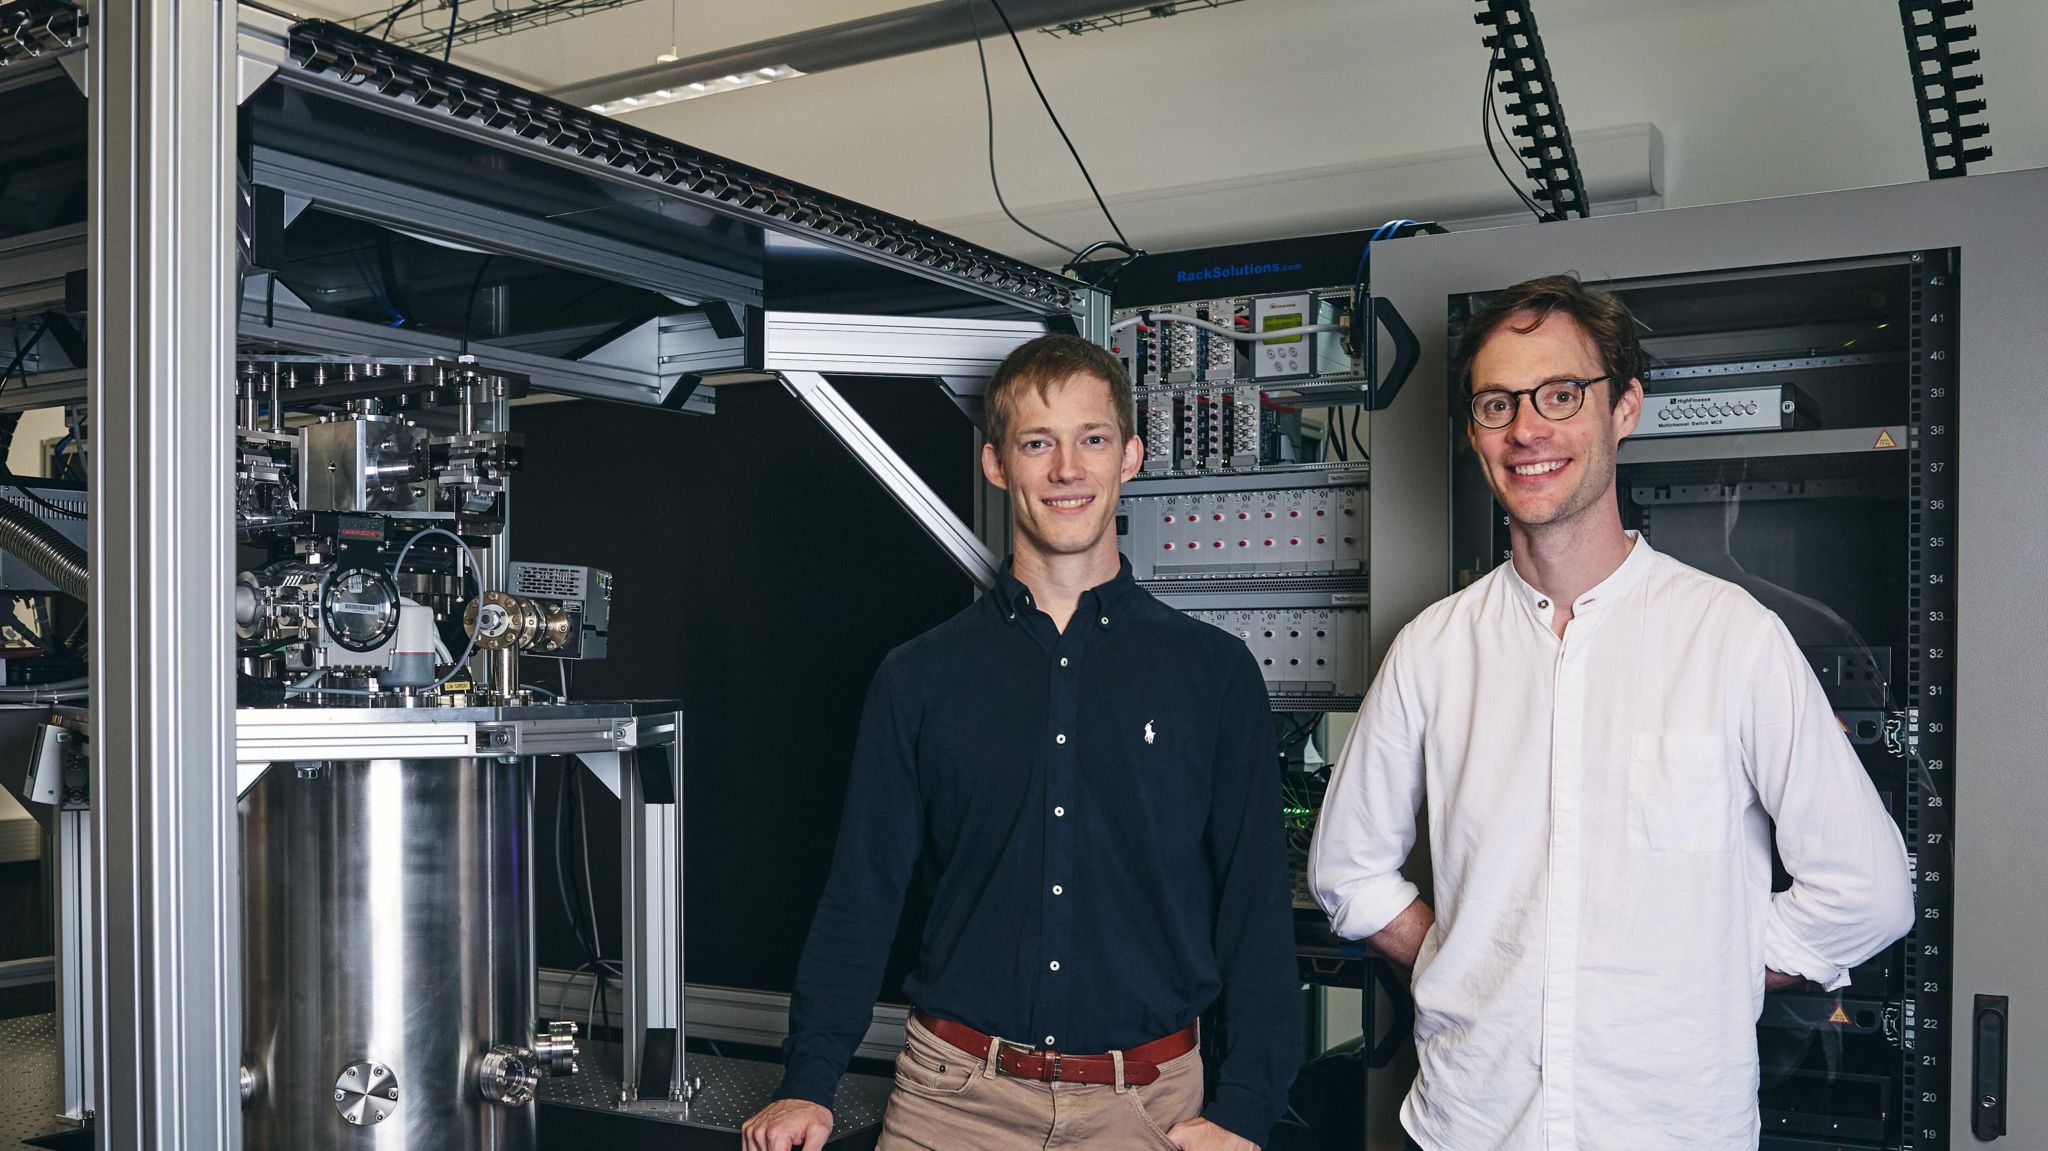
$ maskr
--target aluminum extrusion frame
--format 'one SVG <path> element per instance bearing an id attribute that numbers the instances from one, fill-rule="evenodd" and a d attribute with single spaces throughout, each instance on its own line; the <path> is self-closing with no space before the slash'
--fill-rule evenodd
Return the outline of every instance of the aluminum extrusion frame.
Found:
<path id="1" fill-rule="evenodd" d="M 100 1146 L 173 1151 L 238 1151 L 242 1145 L 240 872 L 236 794 L 231 766 L 233 589 L 229 395 L 209 382 L 232 379 L 237 63 L 235 9 L 207 0 L 112 0 L 96 6 L 88 54 L 90 398 L 97 451 L 91 453 L 91 690 L 97 727 L 92 756 L 92 919 L 97 942 L 96 1133 Z"/>

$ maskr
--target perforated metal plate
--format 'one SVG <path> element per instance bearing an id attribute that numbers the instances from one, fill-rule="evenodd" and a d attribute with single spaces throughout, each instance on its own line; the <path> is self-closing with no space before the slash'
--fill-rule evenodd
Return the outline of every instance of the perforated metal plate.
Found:
<path id="1" fill-rule="evenodd" d="M 587 1042 L 578 1075 L 544 1079 L 537 1094 L 542 1104 L 626 1115 L 649 1123 L 682 1125 L 736 1131 L 747 1117 L 768 1102 L 782 1075 L 779 1064 L 696 1054 L 688 1055 L 687 1075 L 703 1080 L 699 1099 L 686 1110 L 682 1104 L 667 1102 L 620 1103 L 619 1048 L 615 1043 Z M 892 1084 L 885 1078 L 850 1074 L 842 1079 L 835 1099 L 833 1144 L 879 1126 Z M 549 1124 L 543 1119 L 544 1144 Z"/>
<path id="2" fill-rule="evenodd" d="M 0 1147 L 12 1147 L 27 1139 L 60 1133 L 75 1129 L 56 1118 L 61 1110 L 60 1069 L 54 1016 L 45 1014 L 0 1020 L 0 1112 Z"/>

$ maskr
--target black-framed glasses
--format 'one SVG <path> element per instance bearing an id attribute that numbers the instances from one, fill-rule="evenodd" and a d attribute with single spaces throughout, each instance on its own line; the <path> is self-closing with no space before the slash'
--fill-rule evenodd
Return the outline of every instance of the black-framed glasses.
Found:
<path id="1" fill-rule="evenodd" d="M 1613 379 L 1610 374 L 1584 380 L 1568 379 L 1549 381 L 1532 388 L 1516 390 L 1492 388 L 1473 393 L 1470 405 L 1471 419 L 1481 427 L 1496 430 L 1509 426 L 1514 420 L 1521 397 L 1528 396 L 1532 407 L 1543 418 L 1558 421 L 1569 419 L 1583 407 L 1585 391 L 1592 386 Z"/>

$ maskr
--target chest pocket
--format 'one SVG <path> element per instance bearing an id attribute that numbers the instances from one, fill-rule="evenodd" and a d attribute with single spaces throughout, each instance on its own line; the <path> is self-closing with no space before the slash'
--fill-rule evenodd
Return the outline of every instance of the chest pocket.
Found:
<path id="1" fill-rule="evenodd" d="M 1727 852 L 1735 849 L 1736 825 L 1727 740 L 1719 735 L 1637 733 L 1632 737 L 1627 806 L 1629 845 L 1634 850 L 1704 853 Z"/>

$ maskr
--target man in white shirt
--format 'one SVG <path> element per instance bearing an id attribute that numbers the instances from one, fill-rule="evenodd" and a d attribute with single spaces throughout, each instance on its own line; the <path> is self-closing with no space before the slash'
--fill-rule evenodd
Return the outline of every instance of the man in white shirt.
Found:
<path id="1" fill-rule="evenodd" d="M 1829 990 L 1908 930 L 1915 915 L 1904 845 L 1793 638 L 1748 592 L 1661 555 L 1619 522 L 1615 455 L 1639 417 L 1641 360 L 1631 316 L 1618 298 L 1559 275 L 1503 291 L 1466 328 L 1452 378 L 1472 398 L 1467 434 L 1511 526 L 1512 561 L 1418 615 L 1390 647 L 1332 777 L 1309 862 L 1309 881 L 1339 935 L 1363 939 L 1413 971 L 1419 1073 L 1400 1118 L 1422 1151 L 1747 1151 L 1758 1145 L 1756 1020 L 1766 991 L 1808 979 Z M 1400 875 L 1427 801 L 1435 908 Z M 1772 894 L 1772 842 L 1793 882 Z"/>

